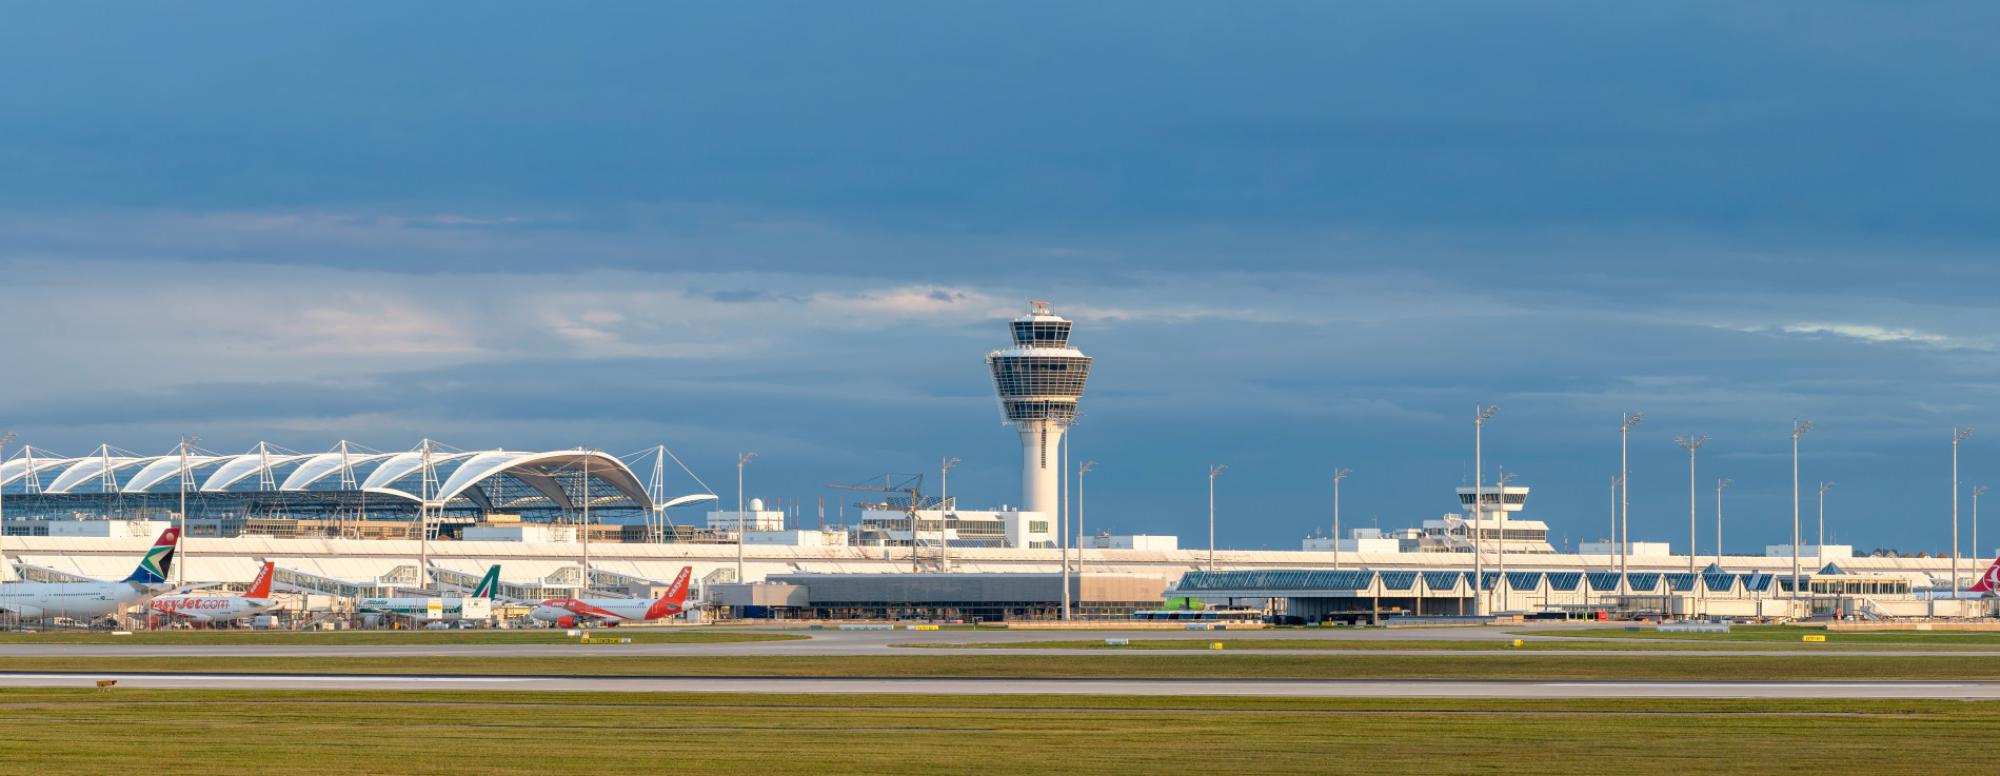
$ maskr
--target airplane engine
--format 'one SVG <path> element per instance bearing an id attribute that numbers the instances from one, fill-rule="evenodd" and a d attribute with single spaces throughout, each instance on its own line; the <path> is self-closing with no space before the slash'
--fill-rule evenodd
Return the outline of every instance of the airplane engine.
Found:
<path id="1" fill-rule="evenodd" d="M 555 621 L 556 627 L 568 629 L 576 627 L 576 618 L 570 614 L 558 617 Z"/>

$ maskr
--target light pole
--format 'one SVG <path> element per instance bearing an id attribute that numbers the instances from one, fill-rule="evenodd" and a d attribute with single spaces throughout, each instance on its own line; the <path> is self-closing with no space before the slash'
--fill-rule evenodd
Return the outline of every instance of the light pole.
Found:
<path id="1" fill-rule="evenodd" d="M 1675 439 L 1676 444 L 1687 450 L 1689 457 L 1690 530 L 1689 561 L 1689 574 L 1696 574 L 1696 481 L 1695 452 L 1711 438 L 1706 435 L 1689 434 L 1680 436 Z"/>
<path id="2" fill-rule="evenodd" d="M 178 514 L 180 526 L 175 538 L 176 572 L 176 586 L 185 585 L 185 570 L 189 562 L 180 548 L 186 536 L 186 498 L 190 474 L 188 455 L 189 446 L 199 444 L 199 437 L 183 436 L 178 449 L 179 510 Z"/>
<path id="3" fill-rule="evenodd" d="M 1332 478 L 1334 490 L 1333 511 L 1333 567 L 1337 570 L 1340 566 L 1340 483 L 1350 475 L 1353 470 L 1346 468 L 1337 468 L 1333 474 Z"/>
<path id="4" fill-rule="evenodd" d="M 1496 489 L 1499 501 L 1496 521 L 1498 526 L 1497 575 L 1496 585 L 1500 598 L 1500 611 L 1509 611 L 1511 606 L 1506 577 L 1505 563 L 1507 554 L 1505 527 L 1507 519 L 1504 496 L 1504 488 L 1516 476 L 1503 470 L 1496 478 Z"/>
<path id="5" fill-rule="evenodd" d="M 1800 544 L 1799 498 L 1800 493 L 1799 472 L 1799 439 L 1812 428 L 1812 422 L 1795 419 L 1792 432 L 1793 503 L 1792 562 L 1792 597 L 1794 601 L 1801 597 L 1799 560 Z"/>
<path id="6" fill-rule="evenodd" d="M 1975 557 L 1984 558 L 1982 552 L 1979 548 L 1978 533 L 1978 506 L 1979 496 L 1988 491 L 1988 486 L 1978 485 L 1972 491 L 1972 514 L 1971 518 L 1972 538 L 1972 549 Z"/>
<path id="7" fill-rule="evenodd" d="M 940 524 L 941 554 L 940 565 L 942 570 L 947 573 L 950 571 L 949 552 L 950 526 L 948 520 L 951 511 L 951 506 L 948 497 L 948 472 L 962 462 L 960 458 L 947 455 L 941 458 L 940 473 Z"/>
<path id="8" fill-rule="evenodd" d="M 1076 475 L 1077 494 L 1076 499 L 1076 524 L 1074 529 L 1078 571 L 1079 575 L 1083 572 L 1084 547 L 1082 543 L 1084 504 L 1084 477 L 1093 470 L 1096 464 L 1095 460 L 1085 460 L 1078 468 Z"/>
<path id="9" fill-rule="evenodd" d="M 1215 569 L 1215 513 L 1214 502 L 1215 480 L 1228 466 L 1221 464 L 1214 464 L 1209 468 L 1208 481 L 1208 568 L 1212 573 Z"/>
<path id="10" fill-rule="evenodd" d="M 1723 557 L 1723 493 L 1734 481 L 1724 478 L 1718 478 L 1716 485 L 1716 544 L 1715 561 L 1718 568 Z"/>
<path id="11" fill-rule="evenodd" d="M 1621 575 L 1628 573 L 1629 569 L 1629 468 L 1627 450 L 1627 445 L 1630 429 L 1642 420 L 1644 412 L 1634 411 L 1621 416 L 1621 474 L 1620 519 L 1618 545 L 1620 558 L 1619 569 Z"/>
<path id="12" fill-rule="evenodd" d="M 1834 487 L 1835 483 L 1831 481 L 1821 481 L 1818 486 L 1817 515 L 1816 562 L 1824 561 L 1825 524 L 1824 517 L 1824 505 L 1826 493 Z"/>
<path id="13" fill-rule="evenodd" d="M 1483 564 L 1484 530 L 1481 524 L 1484 510 L 1483 485 L 1483 426 L 1497 411 L 1497 405 L 1475 404 L 1475 489 L 1473 501 L 1472 537 L 1475 560 L 1474 589 L 1476 610 L 1485 608 Z M 1475 615 L 1485 614 L 1483 611 L 1475 611 Z"/>
<path id="14" fill-rule="evenodd" d="M 6 445 L 15 438 L 15 433 L 10 431 L 0 434 L 0 466 L 4 466 L 6 460 L 5 451 Z M 0 524 L 4 524 L 4 480 L 0 480 Z"/>
<path id="15" fill-rule="evenodd" d="M 1961 429 L 1955 428 L 1952 444 L 1952 514 L 1951 547 L 1952 551 L 1951 584 L 1955 597 L 1959 589 L 1958 567 L 1959 563 L 1958 529 L 1959 479 L 1958 453 L 1960 445 L 1972 432 L 1971 426 Z"/>
<path id="16" fill-rule="evenodd" d="M 1619 498 L 1623 476 L 1615 476 L 1609 480 L 1610 498 L 1609 531 L 1607 539 L 1609 565 L 1615 568 L 1615 559 L 1610 559 L 1611 553 L 1615 553 L 1618 536 Z"/>
<path id="17" fill-rule="evenodd" d="M 744 452 L 739 454 L 737 466 L 738 480 L 738 502 L 737 517 L 738 531 L 737 536 L 736 581 L 739 585 L 745 582 L 744 567 L 744 552 L 745 534 L 744 469 L 757 455 L 753 452 Z M 911 538 L 913 551 L 916 537 L 913 525 Z"/>

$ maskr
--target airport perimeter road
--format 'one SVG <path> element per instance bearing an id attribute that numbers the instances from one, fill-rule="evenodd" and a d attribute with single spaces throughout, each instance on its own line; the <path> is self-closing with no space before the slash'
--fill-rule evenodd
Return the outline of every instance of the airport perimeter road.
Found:
<path id="1" fill-rule="evenodd" d="M 1114 651 L 1098 648 L 1005 648 L 1003 644 L 1058 641 L 1094 641 L 1106 638 L 1186 641 L 1186 650 L 1149 648 L 1141 653 L 1153 655 L 1208 653 L 1208 642 L 1232 641 L 1229 654 L 1404 655 L 1520 655 L 1507 644 L 1516 637 L 1537 643 L 1533 654 L 1563 654 L 1562 644 L 1616 642 L 1617 650 L 1575 650 L 1604 655 L 1744 656 L 1808 654 L 1795 644 L 1718 643 L 1705 650 L 1700 642 L 1560 637 L 1574 627 L 1494 626 L 1384 630 L 1111 631 L 1093 630 L 789 631 L 809 638 L 781 641 L 662 643 L 599 643 L 453 644 L 445 634 L 410 633 L 403 643 L 340 643 L 339 634 L 299 634 L 289 643 L 231 643 L 231 633 L 190 639 L 185 643 L 114 643 L 117 637 L 105 636 L 106 643 L 22 642 L 0 643 L 0 657 L 453 657 L 474 658 L 591 655 L 656 656 L 844 656 L 924 653 L 930 655 L 1106 655 Z M 2000 643 L 1985 650 L 1971 644 L 1944 649 L 1893 645 L 1869 646 L 1842 644 L 1840 655 L 1969 656 L 2000 654 Z M 1326 642 L 1325 648 L 1259 650 L 1252 644 L 1269 640 Z M 645 629 L 616 629 L 595 632 L 600 639 L 613 639 Z M 1453 642 L 1454 649 L 1436 649 L 1437 642 Z M 1355 642 L 1355 650 L 1341 650 L 1337 644 Z M 1413 642 L 1410 649 L 1393 647 L 1399 641 Z"/>
<path id="2" fill-rule="evenodd" d="M 1403 681 L 1278 680 L 856 678 L 395 676 L 364 675 L 33 673 L 0 673 L 0 687 L 92 687 L 101 679 L 116 679 L 119 687 L 182 689 L 464 690 L 759 693 L 842 695 L 876 694 L 1130 696 L 1236 696 L 1354 698 L 1425 697 L 1522 699 L 1529 698 L 1890 699 L 2000 700 L 2000 682 L 1576 682 L 1427 680 Z"/>

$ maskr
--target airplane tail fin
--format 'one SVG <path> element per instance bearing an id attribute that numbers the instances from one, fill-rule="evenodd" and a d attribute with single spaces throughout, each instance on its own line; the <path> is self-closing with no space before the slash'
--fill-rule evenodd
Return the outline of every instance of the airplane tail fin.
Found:
<path id="1" fill-rule="evenodd" d="M 2000 594 L 2000 557 L 1997 557 L 1993 564 L 1989 566 L 1976 583 L 1967 590 L 1971 592 L 1985 593 L 1990 595 L 1995 594 Z"/>
<path id="2" fill-rule="evenodd" d="M 179 528 L 169 527 L 159 537 L 154 544 L 144 555 L 135 570 L 122 582 L 146 584 L 161 584 L 167 581 L 166 575 L 171 567 L 175 548 L 179 535 Z"/>
<path id="3" fill-rule="evenodd" d="M 253 581 L 242 597 L 246 598 L 261 599 L 270 597 L 275 567 L 275 563 L 267 560 L 262 567 L 258 575 Z"/>
<path id="4" fill-rule="evenodd" d="M 500 570 L 500 564 L 493 564 L 486 573 L 473 591 L 471 597 L 475 598 L 490 599 L 494 598 L 497 592 L 497 586 Z"/>
<path id="5" fill-rule="evenodd" d="M 691 567 L 684 567 L 665 594 L 651 605 L 646 613 L 646 620 L 657 619 L 681 611 L 688 593 L 691 571 Z"/>

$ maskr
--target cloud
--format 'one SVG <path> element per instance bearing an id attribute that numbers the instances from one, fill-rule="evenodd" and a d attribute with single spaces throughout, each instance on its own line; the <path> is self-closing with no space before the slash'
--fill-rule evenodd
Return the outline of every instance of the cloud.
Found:
<path id="1" fill-rule="evenodd" d="M 1907 343 L 1943 347 L 1968 347 L 1969 343 L 1942 335 L 1909 328 L 1891 328 L 1868 324 L 1804 322 L 1782 325 L 1777 329 L 1785 334 L 1804 335 L 1829 335 L 1873 343 Z"/>

